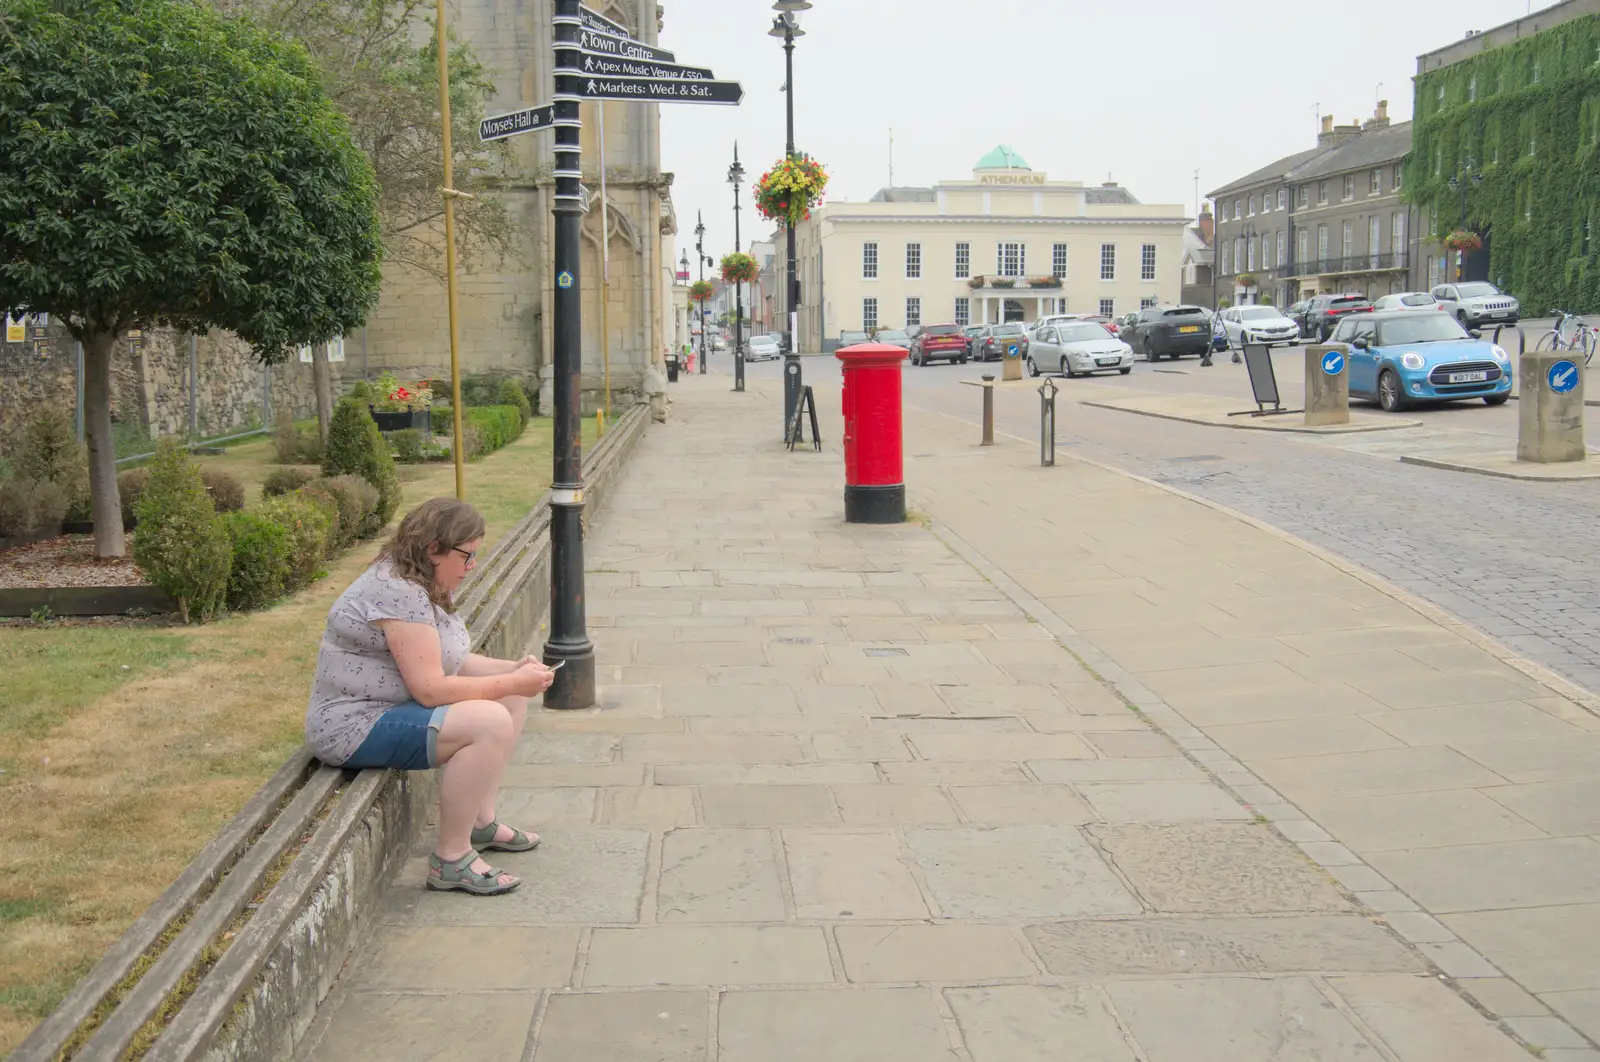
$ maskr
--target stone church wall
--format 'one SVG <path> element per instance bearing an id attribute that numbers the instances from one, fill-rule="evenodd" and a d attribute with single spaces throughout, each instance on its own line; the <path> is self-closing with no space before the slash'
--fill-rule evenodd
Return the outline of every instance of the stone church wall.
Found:
<path id="1" fill-rule="evenodd" d="M 316 415 L 311 366 L 294 361 L 264 370 L 245 342 L 227 333 L 216 331 L 193 339 L 197 385 L 193 409 L 197 437 L 215 437 L 263 426 L 285 411 L 297 419 Z M 152 437 L 189 436 L 190 418 L 191 336 L 161 327 L 118 342 L 113 362 L 112 421 Z M 77 405 L 78 346 L 65 329 L 53 323 L 44 329 L 29 324 L 25 343 L 0 342 L 0 455 L 6 451 L 6 442 L 36 408 L 53 406 L 71 414 Z M 342 388 L 343 365 L 331 365 L 335 394 Z"/>

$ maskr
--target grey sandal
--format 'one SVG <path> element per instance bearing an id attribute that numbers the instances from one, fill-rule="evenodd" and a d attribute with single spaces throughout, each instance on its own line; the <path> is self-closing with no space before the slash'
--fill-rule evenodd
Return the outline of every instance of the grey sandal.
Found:
<path id="1" fill-rule="evenodd" d="M 538 834 L 529 834 L 511 827 L 513 837 L 508 841 L 499 841 L 495 839 L 499 829 L 502 824 L 497 820 L 481 828 L 475 828 L 471 831 L 470 840 L 474 848 L 481 851 L 496 850 L 511 852 L 527 851 L 537 847 L 541 842 Z"/>
<path id="2" fill-rule="evenodd" d="M 513 880 L 508 884 L 501 884 L 499 880 L 502 874 L 499 869 L 491 866 L 486 873 L 477 873 L 471 869 L 471 864 L 480 857 L 476 850 L 471 850 L 458 861 L 446 862 L 436 854 L 430 854 L 427 888 L 439 891 L 460 890 L 476 895 L 489 896 L 511 892 L 521 884 L 521 879 L 508 875 Z"/>

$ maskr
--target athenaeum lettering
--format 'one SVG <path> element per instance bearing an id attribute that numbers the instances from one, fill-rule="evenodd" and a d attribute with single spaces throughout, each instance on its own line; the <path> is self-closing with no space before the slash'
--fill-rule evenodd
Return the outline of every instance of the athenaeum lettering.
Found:
<path id="1" fill-rule="evenodd" d="M 980 176 L 979 183 L 985 185 L 1043 185 L 1046 180 L 1046 174 L 989 174 Z"/>

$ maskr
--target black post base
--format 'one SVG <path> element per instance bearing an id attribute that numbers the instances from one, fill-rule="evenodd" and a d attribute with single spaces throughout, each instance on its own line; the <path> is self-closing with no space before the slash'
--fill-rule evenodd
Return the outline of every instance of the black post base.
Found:
<path id="1" fill-rule="evenodd" d="M 543 648 L 542 660 L 548 667 L 564 660 L 566 664 L 556 671 L 554 681 L 543 695 L 544 708 L 558 710 L 578 710 L 592 708 L 596 703 L 596 659 L 593 645 L 589 642 L 577 647 L 559 646 L 547 643 Z"/>
<path id="2" fill-rule="evenodd" d="M 802 390 L 802 377 L 800 359 L 797 353 L 789 352 L 784 354 L 784 434 L 786 438 L 799 408 Z"/>
<path id="3" fill-rule="evenodd" d="M 845 520 L 854 523 L 887 524 L 906 522 L 905 488 L 904 484 L 885 486 L 845 485 Z"/>

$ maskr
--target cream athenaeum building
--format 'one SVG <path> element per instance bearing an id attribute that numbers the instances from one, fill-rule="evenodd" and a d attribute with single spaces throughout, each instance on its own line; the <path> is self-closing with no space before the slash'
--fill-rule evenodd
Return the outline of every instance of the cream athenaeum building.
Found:
<path id="1" fill-rule="evenodd" d="M 797 228 L 797 266 L 801 282 L 799 324 L 801 350 L 834 350 L 842 331 L 954 322 L 962 324 L 1029 320 L 1052 312 L 1123 314 L 1145 306 L 1178 302 L 1182 278 L 1183 234 L 1189 219 L 1182 205 L 1143 205 L 1127 190 L 1112 183 L 1089 187 L 1032 170 L 1013 149 L 1001 145 L 979 160 L 970 179 L 942 182 L 931 188 L 884 187 L 865 203 L 828 202 Z"/>

